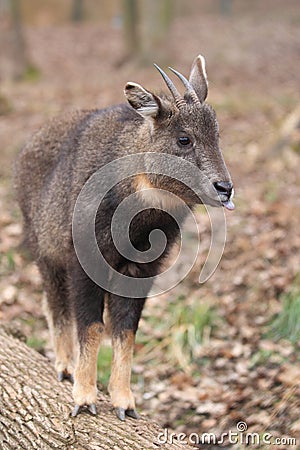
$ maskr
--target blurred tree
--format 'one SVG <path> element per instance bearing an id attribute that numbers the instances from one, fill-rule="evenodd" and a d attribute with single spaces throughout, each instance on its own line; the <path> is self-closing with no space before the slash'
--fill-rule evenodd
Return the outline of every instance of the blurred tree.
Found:
<path id="1" fill-rule="evenodd" d="M 0 12 L 1 14 L 7 10 L 8 8 L 8 0 L 0 0 Z"/>
<path id="2" fill-rule="evenodd" d="M 14 79 L 20 79 L 25 73 L 30 65 L 28 60 L 24 35 L 22 21 L 20 0 L 9 0 L 10 24 L 10 31 L 11 39 L 10 37 L 12 59 L 13 67 L 12 71 L 12 75 Z"/>
<path id="3" fill-rule="evenodd" d="M 136 56 L 139 52 L 138 27 L 138 15 L 137 0 L 123 0 L 123 11 L 124 31 L 126 44 L 128 53 L 130 57 Z"/>
<path id="4" fill-rule="evenodd" d="M 158 61 L 165 58 L 167 51 L 167 35 L 173 18 L 174 0 L 123 0 L 123 12 L 125 39 L 129 56 L 136 58 L 144 62 L 148 62 L 154 59 Z"/>
<path id="5" fill-rule="evenodd" d="M 84 17 L 83 8 L 83 0 L 73 0 L 72 2 L 72 6 L 71 17 L 73 21 L 77 22 L 82 21 Z"/>
<path id="6" fill-rule="evenodd" d="M 166 37 L 171 23 L 173 8 L 173 0 L 142 0 L 140 4 L 142 8 L 141 14 L 142 20 L 141 56 L 142 60 L 146 62 L 155 60 L 163 60 L 166 55 L 167 41 Z"/>
<path id="7" fill-rule="evenodd" d="M 222 15 L 230 15 L 232 12 L 232 0 L 220 0 L 220 10 Z"/>

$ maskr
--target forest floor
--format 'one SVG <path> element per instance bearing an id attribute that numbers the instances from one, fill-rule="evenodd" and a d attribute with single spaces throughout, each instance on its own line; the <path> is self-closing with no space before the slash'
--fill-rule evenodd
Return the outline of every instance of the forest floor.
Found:
<path id="1" fill-rule="evenodd" d="M 203 285 L 198 284 L 199 267 L 198 263 L 182 283 L 160 298 L 149 298 L 138 333 L 133 371 L 133 388 L 139 410 L 176 433 L 214 433 L 218 436 L 236 428 L 237 422 L 245 422 L 249 432 L 268 433 L 283 440 L 271 448 L 297 448 L 283 439 L 300 437 L 300 376 L 299 335 L 284 316 L 283 311 L 291 316 L 288 302 L 300 297 L 299 278 L 300 249 L 299 106 L 299 69 L 300 12 L 296 2 L 286 3 L 290 6 L 283 10 L 270 9 L 267 14 L 239 14 L 224 18 L 212 14 L 184 16 L 176 20 L 171 31 L 169 64 L 187 74 L 192 60 L 200 52 L 206 56 L 210 86 L 209 101 L 216 109 L 220 123 L 222 148 L 235 185 L 236 197 L 236 211 L 227 214 L 227 241 L 223 257 L 215 274 Z M 1 149 L 0 160 L 0 320 L 17 322 L 28 337 L 28 344 L 53 359 L 49 337 L 41 306 L 42 286 L 37 269 L 18 248 L 21 238 L 21 217 L 15 202 L 10 176 L 12 162 L 21 145 L 35 130 L 56 113 L 70 109 L 100 107 L 123 101 L 122 90 L 127 81 L 136 81 L 148 88 L 161 89 L 162 81 L 151 65 L 143 68 L 129 61 L 121 63 L 124 50 L 120 30 L 107 26 L 86 23 L 78 26 L 66 25 L 43 28 L 27 28 L 26 33 L 30 58 L 38 70 L 19 82 L 3 81 L 0 88 L 10 107 L 0 118 Z M 110 348 L 104 348 L 100 355 L 99 386 L 105 390 L 109 374 Z M 200 208 L 196 213 L 201 227 L 204 253 L 209 237 L 209 221 Z M 244 448 L 242 442 L 237 446 L 227 442 L 223 448 Z M 251 448 L 269 448 L 262 443 Z"/>

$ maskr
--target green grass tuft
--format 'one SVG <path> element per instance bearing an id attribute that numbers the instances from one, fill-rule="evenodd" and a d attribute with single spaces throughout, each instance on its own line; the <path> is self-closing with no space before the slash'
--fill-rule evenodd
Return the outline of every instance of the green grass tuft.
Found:
<path id="1" fill-rule="evenodd" d="M 169 350 L 171 354 L 177 361 L 182 368 L 185 369 L 197 359 L 199 351 L 203 342 L 208 340 L 211 334 L 212 328 L 216 327 L 217 317 L 215 310 L 208 303 L 198 303 L 195 305 L 188 306 L 180 303 L 170 305 L 170 316 L 172 319 L 172 324 L 168 333 L 170 338 Z"/>
<path id="2" fill-rule="evenodd" d="M 284 338 L 290 341 L 295 345 L 300 339 L 300 290 L 299 286 L 294 285 L 288 293 L 283 295 L 282 298 L 283 304 L 281 312 L 275 317 L 270 325 L 270 334 L 276 339 Z"/>
<path id="3" fill-rule="evenodd" d="M 184 296 L 180 296 L 175 300 L 168 303 L 163 313 L 164 319 L 158 315 L 150 315 L 144 318 L 147 323 L 155 332 L 155 336 L 150 337 L 148 333 L 144 333 L 140 328 L 137 337 L 137 343 L 143 347 L 136 356 L 136 359 L 140 358 L 143 363 L 147 360 L 147 364 L 156 364 L 160 360 L 163 352 L 165 357 L 172 365 L 177 364 L 179 368 L 186 372 L 190 372 L 195 370 L 194 363 L 198 363 L 203 343 L 207 343 L 210 338 L 212 331 L 217 328 L 220 318 L 214 308 L 207 303 L 194 301 L 196 303 L 187 305 Z"/>
<path id="4" fill-rule="evenodd" d="M 3 275 L 7 273 L 12 272 L 14 271 L 16 267 L 15 258 L 15 253 L 14 249 L 10 249 L 5 253 L 0 254 L 0 274 Z"/>
<path id="5" fill-rule="evenodd" d="M 27 346 L 34 349 L 39 352 L 41 352 L 44 350 L 46 342 L 45 340 L 38 337 L 34 335 L 28 337 L 26 341 Z"/>
<path id="6" fill-rule="evenodd" d="M 34 82 L 38 81 L 41 77 L 41 73 L 39 69 L 35 66 L 31 64 L 29 64 L 26 69 L 22 77 L 23 80 L 26 81 L 30 82 Z"/>
<path id="7" fill-rule="evenodd" d="M 5 95 L 0 94 L 0 116 L 8 114 L 13 111 L 13 107 L 9 99 L 4 96 Z"/>
<path id="8" fill-rule="evenodd" d="M 99 382 L 105 386 L 107 386 L 109 380 L 111 368 L 112 353 L 112 349 L 111 346 L 106 345 L 102 345 L 104 346 L 101 346 L 99 351 L 97 363 L 97 377 Z"/>

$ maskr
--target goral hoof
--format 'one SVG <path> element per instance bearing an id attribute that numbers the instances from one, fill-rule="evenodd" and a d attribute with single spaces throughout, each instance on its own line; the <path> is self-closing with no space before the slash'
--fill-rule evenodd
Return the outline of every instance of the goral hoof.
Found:
<path id="1" fill-rule="evenodd" d="M 60 373 L 59 371 L 57 375 L 57 379 L 60 383 L 61 382 L 65 379 L 66 379 L 70 380 L 72 384 L 74 383 L 74 379 L 73 374 L 69 374 L 64 371 L 60 371 Z"/>
<path id="2" fill-rule="evenodd" d="M 130 417 L 134 419 L 139 419 L 140 417 L 136 410 L 134 409 L 127 409 L 125 412 L 125 414 L 129 417 Z"/>
<path id="3" fill-rule="evenodd" d="M 64 380 L 64 372 L 62 371 L 60 373 L 59 371 L 57 375 L 57 379 L 60 383 L 61 382 Z"/>
<path id="4" fill-rule="evenodd" d="M 91 414 L 96 415 L 97 413 L 96 405 L 93 403 L 94 404 L 90 404 L 88 407 L 88 411 L 89 410 Z"/>
<path id="5" fill-rule="evenodd" d="M 79 406 L 81 405 L 76 404 L 72 412 L 72 417 L 75 417 L 83 410 L 84 406 Z M 96 415 L 97 413 L 96 405 L 93 403 L 91 404 L 86 406 L 88 410 L 92 415 Z"/>
<path id="6" fill-rule="evenodd" d="M 81 408 L 80 405 L 76 404 L 72 412 L 72 417 L 76 417 L 80 411 Z"/>
<path id="7" fill-rule="evenodd" d="M 127 414 L 127 416 L 135 419 L 139 419 L 139 416 L 135 409 L 128 409 L 124 410 L 126 409 L 120 407 L 116 408 L 116 414 L 118 418 L 122 421 L 125 421 L 125 417 Z"/>

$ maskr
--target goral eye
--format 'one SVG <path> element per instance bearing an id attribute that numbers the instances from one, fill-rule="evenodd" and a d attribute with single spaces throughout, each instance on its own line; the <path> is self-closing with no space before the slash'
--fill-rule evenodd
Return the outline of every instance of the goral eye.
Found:
<path id="1" fill-rule="evenodd" d="M 191 147 L 192 145 L 191 139 L 187 136 L 182 136 L 178 138 L 178 142 L 179 146 L 187 147 Z"/>

